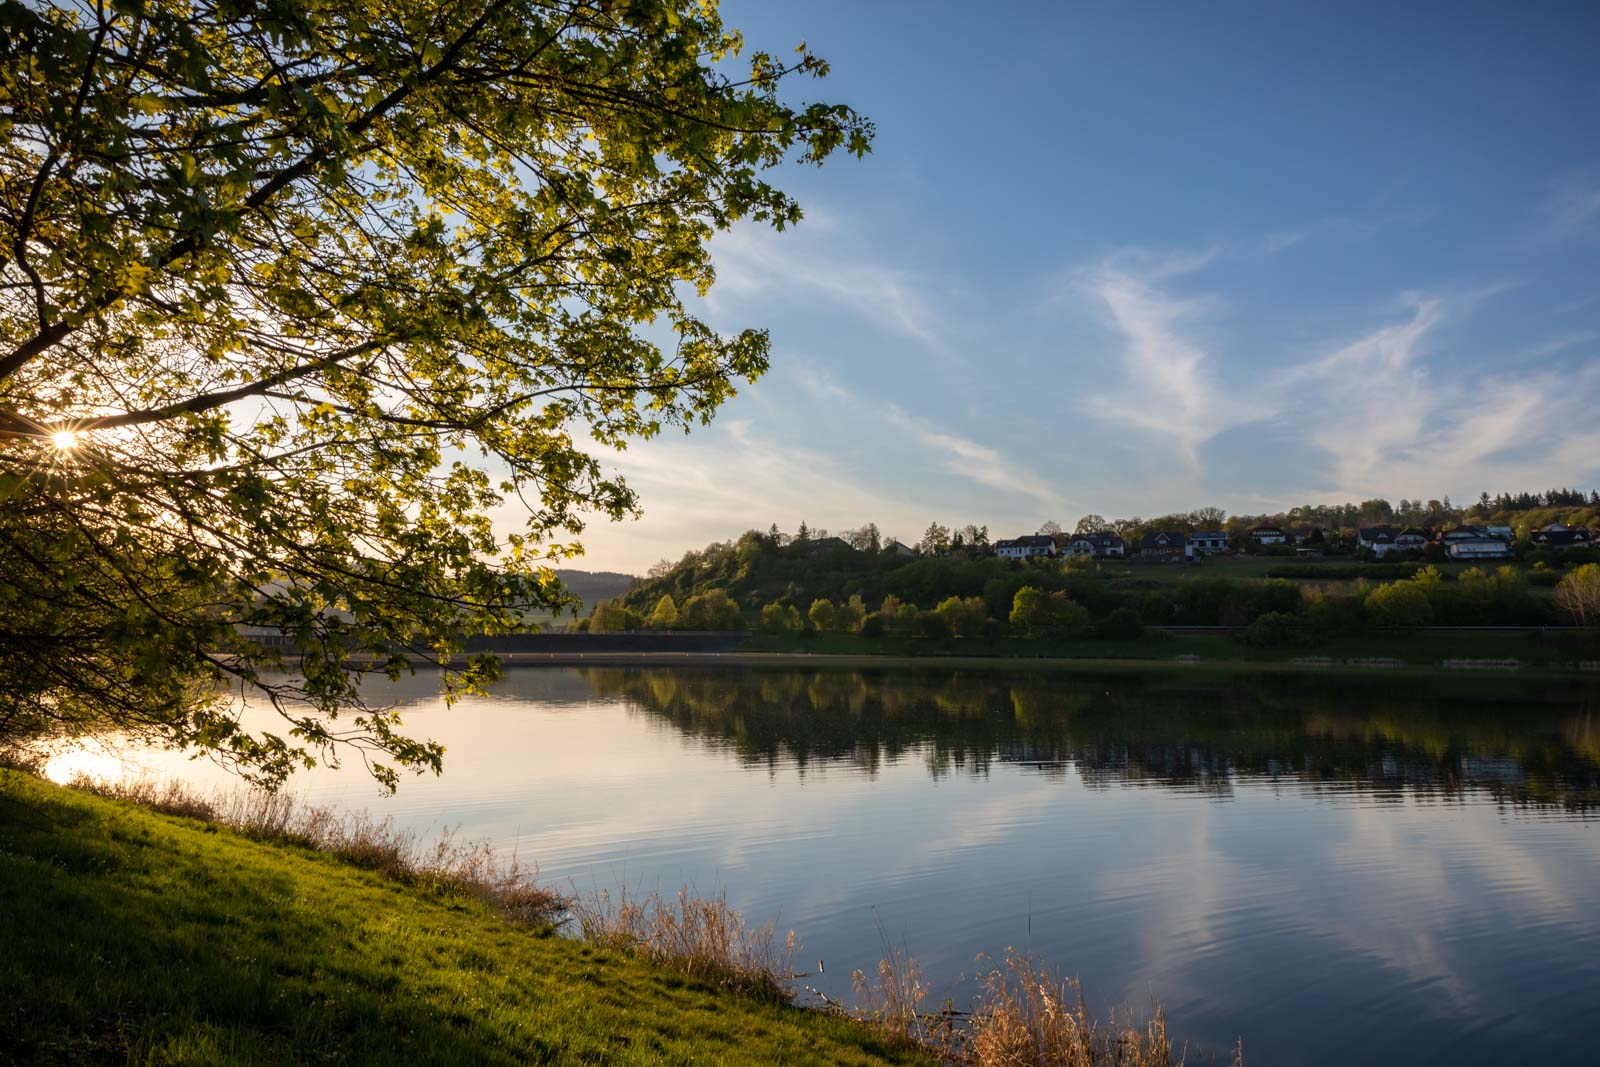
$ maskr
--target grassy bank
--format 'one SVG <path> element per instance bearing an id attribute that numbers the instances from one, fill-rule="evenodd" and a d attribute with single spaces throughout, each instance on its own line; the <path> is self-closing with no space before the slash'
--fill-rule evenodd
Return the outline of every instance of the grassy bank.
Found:
<path id="1" fill-rule="evenodd" d="M 917 1063 L 928 1059 L 853 1021 L 730 992 L 667 967 L 507 921 L 493 906 L 453 882 L 396 878 L 300 845 L 251 839 L 231 830 L 57 787 L 13 771 L 0 772 L 0 1062 L 509 1064 L 544 1063 Z"/>
<path id="2" fill-rule="evenodd" d="M 1375 634 L 1325 640 L 1309 648 L 1256 649 L 1225 633 L 1179 633 L 1151 630 L 1135 640 L 1074 639 L 1031 639 L 1007 637 L 930 639 L 893 635 L 870 637 L 857 634 L 755 634 L 737 648 L 739 652 L 855 656 L 995 658 L 1158 662 L 1197 658 L 1201 663 L 1293 666 L 1297 661 L 1328 660 L 1327 666 L 1341 666 L 1353 661 L 1396 660 L 1413 669 L 1443 669 L 1447 660 L 1516 660 L 1528 668 L 1552 671 L 1575 670 L 1579 660 L 1596 657 L 1600 652 L 1556 642 L 1537 634 L 1520 632 L 1423 632 L 1401 636 Z"/>

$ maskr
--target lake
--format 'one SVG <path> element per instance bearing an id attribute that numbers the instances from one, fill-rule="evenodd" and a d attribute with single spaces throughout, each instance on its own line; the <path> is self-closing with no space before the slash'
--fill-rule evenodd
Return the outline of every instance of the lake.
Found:
<path id="1" fill-rule="evenodd" d="M 1176 1037 L 1222 1055 L 1242 1037 L 1248 1063 L 1497 1063 L 1590 1058 L 1600 1036 L 1600 687 L 1480 678 L 1324 677 L 1290 674 L 1214 678 L 1186 671 L 1102 675 L 1009 671 L 699 668 L 581 669 L 513 667 L 491 696 L 445 708 L 425 678 L 392 688 L 411 731 L 447 744 L 443 777 L 407 780 L 385 800 L 357 766 L 298 775 L 291 788 L 309 802 L 370 809 L 424 832 L 450 826 L 539 865 L 546 880 L 564 887 L 720 891 L 750 918 L 798 930 L 810 984 L 849 1001 L 851 969 L 874 967 L 884 937 L 918 958 L 935 1004 L 969 1002 L 978 954 L 1025 948 L 1081 977 L 1093 1007 L 1164 1003 Z M 222 771 L 166 752 L 133 753 L 141 772 L 223 783 Z"/>

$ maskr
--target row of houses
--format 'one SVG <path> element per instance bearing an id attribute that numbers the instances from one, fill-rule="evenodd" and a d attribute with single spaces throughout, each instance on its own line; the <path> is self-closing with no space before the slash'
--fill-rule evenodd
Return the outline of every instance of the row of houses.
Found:
<path id="1" fill-rule="evenodd" d="M 1439 543 L 1450 558 L 1461 560 L 1487 560 L 1508 558 L 1513 554 L 1514 534 L 1512 527 L 1463 524 L 1436 537 L 1423 528 L 1383 525 L 1358 529 L 1356 548 L 1370 550 L 1378 558 L 1397 553 L 1420 552 L 1431 543 Z M 1128 547 L 1122 538 L 1112 532 L 1024 536 L 995 542 L 995 552 L 999 557 L 1020 560 L 1051 557 L 1104 559 L 1128 557 Z M 1230 549 L 1229 535 L 1222 531 L 1185 532 L 1153 529 L 1142 536 L 1133 555 L 1139 558 L 1160 560 L 1184 560 L 1223 553 Z M 1552 524 L 1532 533 L 1530 540 L 1532 547 L 1560 549 L 1591 547 L 1600 535 L 1582 526 Z M 1247 536 L 1257 545 L 1286 545 L 1297 541 L 1280 527 L 1263 525 L 1252 528 Z"/>

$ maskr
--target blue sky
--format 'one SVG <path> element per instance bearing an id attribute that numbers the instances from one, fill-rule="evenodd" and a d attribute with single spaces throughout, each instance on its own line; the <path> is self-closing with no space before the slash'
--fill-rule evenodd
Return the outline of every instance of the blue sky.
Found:
<path id="1" fill-rule="evenodd" d="M 1600 62 L 1600 7 L 1590 4 L 1283 5 L 766 3 L 732 0 L 722 10 L 752 46 L 785 53 L 803 39 L 834 66 L 829 79 L 797 86 L 793 98 L 841 99 L 874 118 L 880 130 L 873 155 L 780 176 L 806 207 L 806 221 L 784 234 L 744 227 L 713 240 L 720 280 L 704 310 L 716 328 L 770 327 L 774 369 L 729 404 L 711 427 L 644 443 L 608 461 L 641 492 L 644 519 L 586 530 L 584 567 L 632 570 L 769 522 L 841 529 L 870 521 L 910 542 L 930 521 L 987 523 L 996 536 L 1030 532 L 1047 519 L 1163 513 L 1210 504 L 1245 513 L 1370 496 L 1474 498 L 1479 491 L 1600 484 Z"/>

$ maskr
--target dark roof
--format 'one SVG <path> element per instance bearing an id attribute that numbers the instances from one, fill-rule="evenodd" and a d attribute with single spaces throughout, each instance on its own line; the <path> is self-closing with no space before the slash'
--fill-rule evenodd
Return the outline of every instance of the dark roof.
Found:
<path id="1" fill-rule="evenodd" d="M 1226 539 L 1228 535 L 1223 531 L 1197 531 L 1190 536 L 1193 538 L 1219 538 Z"/>
<path id="2" fill-rule="evenodd" d="M 1093 532 L 1091 533 L 1078 533 L 1071 535 L 1071 541 L 1085 541 L 1098 547 L 1104 547 L 1123 544 L 1123 540 L 1118 534 L 1107 532 Z"/>
<path id="3" fill-rule="evenodd" d="M 820 552 L 833 550 L 841 548 L 853 550 L 852 546 L 839 537 L 831 536 L 823 538 L 810 541 L 812 552 Z"/>
<path id="4" fill-rule="evenodd" d="M 1592 542 L 1587 528 L 1578 527 L 1573 529 L 1556 531 L 1544 530 L 1535 531 L 1530 537 L 1531 544 L 1551 547 L 1586 546 Z"/>
<path id="5" fill-rule="evenodd" d="M 1388 525 L 1359 528 L 1358 533 L 1359 540 L 1375 543 L 1381 543 L 1392 542 L 1394 538 L 1400 531 L 1395 527 Z"/>
<path id="6" fill-rule="evenodd" d="M 1029 535 L 1011 539 L 1003 539 L 995 542 L 995 548 L 1014 548 L 1018 547 L 1033 548 L 1047 548 L 1054 547 L 1055 543 L 1052 537 L 1045 535 Z"/>
<path id="7" fill-rule="evenodd" d="M 1181 547 L 1187 543 L 1187 538 L 1182 532 L 1174 531 L 1151 531 L 1142 536 L 1140 544 L 1141 548 L 1147 548 L 1176 546 Z"/>
<path id="8" fill-rule="evenodd" d="M 1260 533 L 1264 534 L 1269 533 L 1283 534 L 1285 532 L 1281 527 L 1273 525 L 1259 525 L 1252 528 L 1249 532 L 1252 534 L 1256 534 Z"/>

